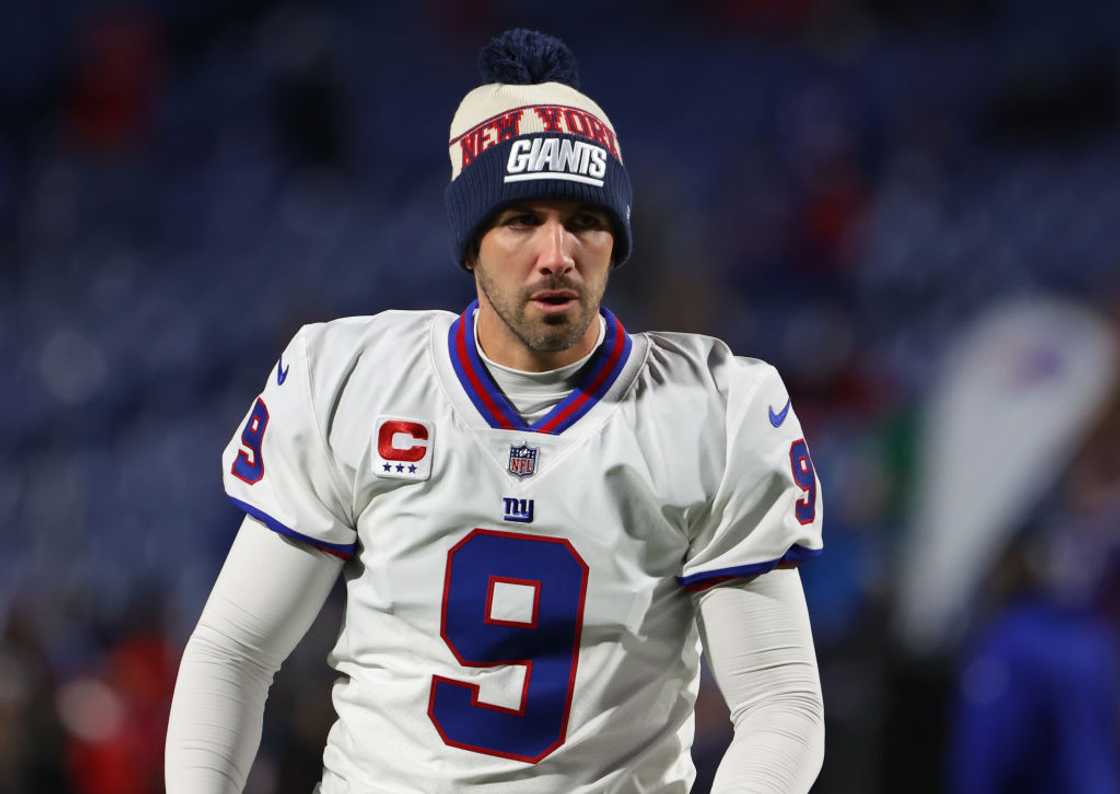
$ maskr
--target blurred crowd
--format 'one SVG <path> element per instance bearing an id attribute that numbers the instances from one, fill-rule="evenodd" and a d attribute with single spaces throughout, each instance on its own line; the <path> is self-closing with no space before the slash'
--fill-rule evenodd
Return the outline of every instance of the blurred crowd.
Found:
<path id="1" fill-rule="evenodd" d="M 825 693 L 828 751 L 816 792 L 1118 791 L 1120 579 L 1114 538 L 1120 531 L 1120 410 L 1116 382 L 1120 295 L 1120 5 L 1089 0 L 889 3 L 878 0 L 777 0 L 517 5 L 499 0 L 366 3 L 69 2 L 46 0 L 0 29 L 9 68 L 0 73 L 0 450 L 0 517 L 7 537 L 0 573 L 0 793 L 146 794 L 162 790 L 162 737 L 179 655 L 241 517 L 222 497 L 218 455 L 289 337 L 301 323 L 395 308 L 463 308 L 474 286 L 452 263 L 444 207 L 446 133 L 455 104 L 476 82 L 475 53 L 493 33 L 518 24 L 563 36 L 579 58 L 584 86 L 612 116 L 634 185 L 635 258 L 614 275 L 606 301 L 629 328 L 708 332 L 780 368 L 802 419 L 824 489 L 826 554 L 802 566 Z M 326 656 L 342 613 L 338 592 L 272 688 L 262 749 L 249 786 L 253 794 L 306 794 L 317 780 L 324 737 L 332 719 Z M 1082 319 L 1039 330 L 1028 321 L 974 370 L 1012 374 L 986 386 L 961 362 L 997 335 L 985 318 L 1011 304 L 1067 307 Z M 717 691 L 706 681 L 698 708 L 698 794 L 705 792 L 730 731 Z M 1049 446 L 1029 443 L 1063 399 L 1079 417 Z M 957 597 L 932 618 L 910 602 L 937 603 L 940 571 Z M 976 494 L 945 488 L 945 471 L 966 472 Z M 950 397 L 968 392 L 993 415 L 970 414 Z M 977 446 L 940 444 L 966 421 Z M 1015 460 L 1031 475 L 982 483 Z M 942 566 L 922 574 L 925 543 Z M 1034 749 L 1064 747 L 1052 764 Z M 930 578 L 931 598 L 911 583 Z"/>

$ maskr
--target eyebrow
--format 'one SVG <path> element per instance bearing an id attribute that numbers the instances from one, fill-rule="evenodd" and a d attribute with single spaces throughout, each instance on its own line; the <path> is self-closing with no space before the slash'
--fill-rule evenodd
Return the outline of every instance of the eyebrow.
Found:
<path id="1" fill-rule="evenodd" d="M 523 212 L 533 212 L 538 211 L 531 202 L 508 204 L 498 213 L 525 211 Z M 590 203 L 580 202 L 580 204 L 572 210 L 572 214 L 579 212 L 602 213 L 607 212 L 600 207 Z"/>
<path id="2" fill-rule="evenodd" d="M 541 211 L 537 209 L 530 203 L 526 202 L 507 205 L 494 216 L 494 222 L 501 222 L 503 219 L 523 213 L 535 215 Z M 583 213 L 588 213 L 610 224 L 610 216 L 608 212 L 600 207 L 589 203 L 582 202 L 569 214 L 573 216 Z"/>

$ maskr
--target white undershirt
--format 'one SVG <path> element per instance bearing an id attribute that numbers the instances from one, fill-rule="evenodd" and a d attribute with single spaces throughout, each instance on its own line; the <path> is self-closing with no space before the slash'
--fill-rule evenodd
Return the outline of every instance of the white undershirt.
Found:
<path id="1" fill-rule="evenodd" d="M 478 322 L 474 323 L 475 342 L 481 358 L 501 390 L 509 399 L 523 419 L 531 423 L 542 417 L 566 397 L 578 383 L 582 369 L 599 348 L 605 337 L 605 322 L 600 314 L 598 338 L 591 351 L 579 360 L 559 368 L 542 372 L 531 372 L 514 369 L 495 362 L 485 354 L 478 336 Z"/>

